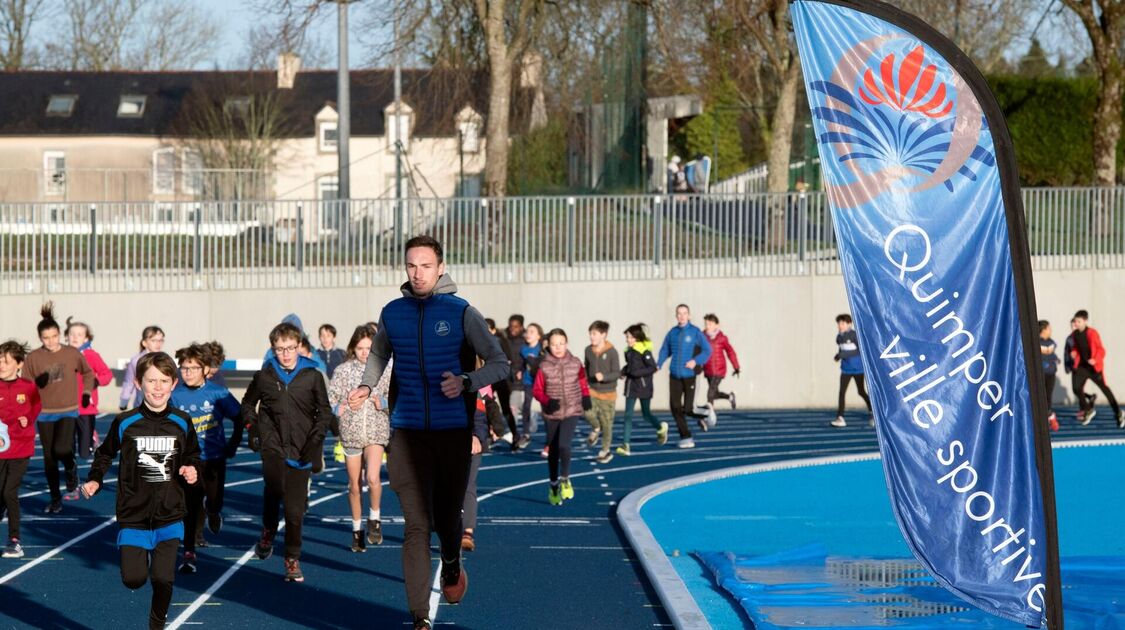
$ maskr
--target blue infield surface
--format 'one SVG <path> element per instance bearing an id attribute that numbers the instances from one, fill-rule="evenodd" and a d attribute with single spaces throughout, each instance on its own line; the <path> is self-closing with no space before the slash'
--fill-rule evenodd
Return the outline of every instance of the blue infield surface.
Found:
<path id="1" fill-rule="evenodd" d="M 577 497 L 558 508 L 547 504 L 547 465 L 540 455 L 542 432 L 529 450 L 511 455 L 502 444 L 484 457 L 479 478 L 479 518 L 476 551 L 465 555 L 470 589 L 461 606 L 438 605 L 435 626 L 463 628 L 659 628 L 673 625 L 615 518 L 616 503 L 636 489 L 658 481 L 727 467 L 809 457 L 875 452 L 875 434 L 858 415 L 845 430 L 828 429 L 831 411 L 807 411 L 723 412 L 715 430 L 696 436 L 698 447 L 688 451 L 655 444 L 652 429 L 638 429 L 631 457 L 618 456 L 605 466 L 594 463 L 595 452 L 576 443 L 572 475 Z M 307 580 L 301 584 L 284 583 L 280 554 L 262 562 L 248 554 L 260 533 L 261 479 L 257 455 L 242 449 L 228 469 L 224 528 L 219 535 L 207 535 L 212 546 L 199 550 L 199 573 L 177 576 L 170 617 L 170 627 L 253 628 L 409 628 L 400 562 L 402 522 L 395 494 L 385 487 L 383 499 L 384 544 L 361 554 L 350 553 L 350 523 L 343 466 L 332 462 L 315 478 L 304 530 L 302 566 Z M 131 593 L 120 583 L 113 517 L 114 492 L 103 492 L 90 501 L 66 501 L 60 515 L 43 514 L 47 501 L 41 458 L 36 454 L 22 488 L 24 559 L 0 561 L 0 628 L 140 628 L 148 617 L 149 587 Z M 734 601 L 717 589 L 700 564 L 685 553 L 676 559 L 689 583 L 715 628 L 742 627 L 748 622 Z M 1056 440 L 1122 437 L 1124 432 L 1095 424 L 1085 428 L 1065 427 Z M 753 497 L 727 496 L 704 506 L 699 516 L 724 514 L 724 504 L 752 501 Z M 742 536 L 708 541 L 707 549 L 733 549 Z M 104 433 L 110 418 L 103 417 L 97 426 Z M 819 540 L 830 528 L 809 535 Z M 686 552 L 700 546 L 680 545 Z"/>

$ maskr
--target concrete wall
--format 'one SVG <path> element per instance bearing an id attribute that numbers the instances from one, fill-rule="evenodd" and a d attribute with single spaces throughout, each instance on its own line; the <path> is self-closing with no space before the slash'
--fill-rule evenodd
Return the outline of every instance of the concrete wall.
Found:
<path id="1" fill-rule="evenodd" d="M 697 325 L 707 311 L 717 313 L 743 364 L 742 377 L 723 382 L 737 393 L 742 407 L 834 407 L 838 381 L 838 368 L 834 361 L 835 315 L 848 309 L 841 276 L 815 277 L 660 280 L 625 282 L 523 283 L 468 285 L 460 293 L 503 327 L 509 313 L 519 313 L 547 329 L 558 326 L 570 333 L 572 351 L 579 355 L 587 343 L 586 330 L 591 320 L 604 319 L 611 324 L 610 341 L 622 347 L 624 327 L 639 321 L 648 324 L 658 341 L 674 322 L 674 307 L 680 302 L 690 304 Z M 336 325 L 345 341 L 353 326 L 378 317 L 380 307 L 399 293 L 391 288 L 175 292 L 156 294 L 53 295 L 61 323 L 69 314 L 90 324 L 96 335 L 95 346 L 111 366 L 135 352 L 142 327 L 156 322 L 167 332 L 166 349 L 173 350 L 195 340 L 217 339 L 226 346 L 229 358 L 260 358 L 268 344 L 267 331 L 287 313 L 296 311 L 311 331 L 325 321 Z M 1061 344 L 1069 330 L 1068 322 L 1076 309 L 1087 308 L 1108 349 L 1107 372 L 1109 385 L 1125 388 L 1125 284 L 1125 270 L 1045 271 L 1036 274 L 1039 315 L 1054 324 L 1054 338 Z M 0 317 L 0 336 L 33 341 L 42 296 L 4 296 Z M 667 408 L 667 385 L 658 377 L 655 407 Z M 1062 375 L 1055 400 L 1062 400 L 1070 379 Z M 110 411 L 117 393 L 102 394 Z M 852 391 L 851 405 L 862 404 Z"/>

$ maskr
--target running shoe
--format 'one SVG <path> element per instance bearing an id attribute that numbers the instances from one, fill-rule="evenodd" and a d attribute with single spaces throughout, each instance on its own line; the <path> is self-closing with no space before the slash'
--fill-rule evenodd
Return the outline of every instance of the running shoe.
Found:
<path id="1" fill-rule="evenodd" d="M 462 536 L 461 543 L 461 550 L 469 552 L 475 551 L 475 542 L 473 532 L 469 531 L 465 531 Z"/>
<path id="2" fill-rule="evenodd" d="M 1119 410 L 1117 416 L 1117 426 L 1121 429 L 1125 429 L 1125 410 Z"/>
<path id="3" fill-rule="evenodd" d="M 593 429 L 588 435 L 586 439 L 587 445 L 589 447 L 593 447 L 596 443 L 600 437 L 601 432 L 600 429 Z"/>
<path id="4" fill-rule="evenodd" d="M 519 439 L 517 445 L 518 449 L 525 449 L 530 444 L 531 440 L 531 436 L 528 434 L 523 434 Z"/>
<path id="5" fill-rule="evenodd" d="M 736 399 L 736 395 L 733 391 L 729 395 L 729 400 L 731 407 L 732 410 L 737 409 Z"/>
<path id="6" fill-rule="evenodd" d="M 626 456 L 631 456 L 630 445 L 626 443 L 619 447 L 615 450 L 616 454 Z"/>
<path id="7" fill-rule="evenodd" d="M 95 428 L 92 435 L 92 440 L 93 448 L 96 449 L 101 443 L 99 434 Z"/>
<path id="8" fill-rule="evenodd" d="M 695 448 L 694 438 L 690 437 L 686 438 L 681 438 L 677 444 L 678 448 L 685 449 Z"/>
<path id="9" fill-rule="evenodd" d="M 66 493 L 73 493 L 78 489 L 79 480 L 77 466 L 74 467 L 66 471 Z"/>
<path id="10" fill-rule="evenodd" d="M 338 440 L 337 440 L 333 449 L 334 460 L 339 463 L 344 463 L 346 460 L 346 454 L 345 449 L 342 443 Z"/>
<path id="11" fill-rule="evenodd" d="M 185 574 L 193 574 L 197 572 L 196 555 L 194 551 L 185 551 L 183 555 L 183 559 L 178 568 L 178 572 Z"/>
<path id="12" fill-rule="evenodd" d="M 51 499 L 48 505 L 45 509 L 45 513 L 55 514 L 59 514 L 62 510 L 62 504 L 61 499 Z"/>
<path id="13" fill-rule="evenodd" d="M 459 558 L 451 562 L 442 561 L 441 574 L 441 583 L 442 593 L 446 601 L 450 604 L 457 604 L 462 600 L 467 589 L 467 573 L 461 565 L 461 560 Z"/>
<path id="14" fill-rule="evenodd" d="M 706 421 L 708 425 L 708 429 L 714 428 L 717 424 L 717 415 L 712 404 L 708 403 L 706 406 Z"/>
<path id="15" fill-rule="evenodd" d="M 701 418 L 697 420 L 698 427 L 699 426 L 701 431 L 706 432 L 710 429 L 707 422 L 705 418 Z"/>
<path id="16" fill-rule="evenodd" d="M 1097 413 L 1095 409 L 1089 409 L 1080 420 L 1080 425 L 1084 426 L 1088 425 L 1096 415 Z"/>
<path id="17" fill-rule="evenodd" d="M 199 548 L 207 548 L 210 546 L 208 541 L 204 537 L 201 531 L 196 533 L 195 546 Z"/>
<path id="18" fill-rule="evenodd" d="M 613 459 L 614 455 L 608 450 L 603 450 L 599 452 L 596 458 L 596 461 L 601 464 L 607 464 Z"/>
<path id="19" fill-rule="evenodd" d="M 381 521 L 378 519 L 367 519 L 367 531 L 366 536 L 368 544 L 379 545 L 383 543 L 383 534 L 381 528 Z"/>
<path id="20" fill-rule="evenodd" d="M 366 538 L 363 532 L 357 530 L 352 532 L 352 540 L 350 549 L 353 553 L 366 552 Z"/>
<path id="21" fill-rule="evenodd" d="M 836 428 L 843 428 L 847 426 L 846 422 L 843 416 L 837 416 L 836 419 L 830 422 L 830 426 Z"/>
<path id="22" fill-rule="evenodd" d="M 263 528 L 259 541 L 256 546 L 255 551 L 258 558 L 264 560 L 269 558 L 273 552 L 273 545 L 275 533 Z"/>
<path id="23" fill-rule="evenodd" d="M 869 428 L 874 428 L 876 423 L 874 415 L 870 415 L 869 418 Z"/>
<path id="24" fill-rule="evenodd" d="M 513 444 L 513 434 L 510 432 L 505 432 L 503 435 L 499 436 L 498 441 L 502 441 L 509 444 Z"/>
<path id="25" fill-rule="evenodd" d="M 1059 431 L 1060 426 L 1056 414 L 1052 411 L 1048 418 L 1048 422 L 1050 431 L 1055 432 Z"/>
<path id="26" fill-rule="evenodd" d="M 567 478 L 562 480 L 560 484 L 560 495 L 562 500 L 570 500 L 574 498 L 575 494 L 571 481 Z"/>
<path id="27" fill-rule="evenodd" d="M 431 621 L 427 618 L 415 618 L 413 626 L 414 630 L 432 630 L 432 626 Z"/>
<path id="28" fill-rule="evenodd" d="M 558 506 L 562 504 L 562 500 L 560 488 L 556 485 L 552 485 L 549 489 L 548 500 L 551 505 Z"/>
<path id="29" fill-rule="evenodd" d="M 8 543 L 4 548 L 2 554 L 0 554 L 3 558 L 12 558 L 10 559 L 21 558 L 24 556 L 24 552 L 18 538 L 11 538 Z"/>
<path id="30" fill-rule="evenodd" d="M 81 499 L 82 495 L 80 490 L 76 489 L 77 490 L 67 492 L 61 495 L 64 501 L 76 501 Z"/>
<path id="31" fill-rule="evenodd" d="M 540 453 L 541 457 L 545 458 L 549 457 L 549 446 L 545 446 Z"/>
<path id="32" fill-rule="evenodd" d="M 660 427 L 657 432 L 657 445 L 664 445 L 667 441 L 669 427 L 667 422 L 661 422 Z"/>
<path id="33" fill-rule="evenodd" d="M 299 560 L 295 558 L 284 558 L 285 572 L 284 580 L 288 582 L 304 582 L 304 577 L 300 567 Z"/>
<path id="34" fill-rule="evenodd" d="M 223 519 L 221 513 L 216 512 L 207 514 L 207 529 L 213 534 L 219 534 L 223 524 Z"/>

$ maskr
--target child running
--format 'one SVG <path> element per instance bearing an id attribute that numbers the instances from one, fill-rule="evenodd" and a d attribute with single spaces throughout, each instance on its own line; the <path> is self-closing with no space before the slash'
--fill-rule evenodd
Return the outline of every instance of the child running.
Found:
<path id="1" fill-rule="evenodd" d="M 654 391 L 654 383 L 653 376 L 657 370 L 656 360 L 653 355 L 654 344 L 648 338 L 643 324 L 630 325 L 625 331 L 626 349 L 624 357 L 625 361 L 621 376 L 625 381 L 624 444 L 615 451 L 621 455 L 630 456 L 633 413 L 638 400 L 644 417 L 657 431 L 657 445 L 663 445 L 667 442 L 668 426 L 667 422 L 659 422 L 651 411 L 651 401 Z"/>
<path id="2" fill-rule="evenodd" d="M 584 364 L 592 400 L 592 408 L 586 414 L 587 419 L 593 427 L 587 441 L 589 446 L 594 446 L 600 434 L 602 445 L 596 460 L 600 463 L 608 463 L 614 457 L 611 451 L 617 382 L 621 373 L 619 355 L 615 347 L 607 340 L 609 324 L 600 320 L 592 322 L 588 330 L 591 343 L 586 347 Z"/>
<path id="3" fill-rule="evenodd" d="M 138 406 L 138 390 L 135 384 L 137 380 L 137 364 L 140 358 L 151 352 L 158 352 L 162 351 L 165 338 L 165 333 L 159 326 L 151 325 L 143 329 L 138 352 L 130 360 L 124 374 L 119 404 L 119 409 L 123 411 Z"/>
<path id="4" fill-rule="evenodd" d="M 538 323 L 530 323 L 524 331 L 525 345 L 519 349 L 522 361 L 522 369 L 517 376 L 521 379 L 525 392 L 530 391 L 534 382 L 542 352 L 542 345 L 543 329 Z M 537 430 L 541 407 L 533 395 L 525 395 L 522 407 L 522 434 L 517 445 L 519 449 L 524 449 L 530 444 L 532 435 Z"/>
<path id="5" fill-rule="evenodd" d="M 226 357 L 224 345 L 217 341 L 211 341 L 200 344 L 205 353 L 205 358 L 207 363 L 206 378 L 210 381 L 221 387 L 226 388 L 226 384 L 225 379 L 221 372 Z"/>
<path id="6" fill-rule="evenodd" d="M 844 313 L 836 317 L 838 332 L 836 339 L 838 351 L 833 360 L 840 362 L 841 374 L 838 395 L 838 406 L 836 419 L 830 422 L 830 426 L 837 428 L 847 427 L 844 413 L 847 387 L 851 379 L 855 379 L 858 392 L 870 413 L 872 409 L 869 397 L 865 389 L 864 375 L 857 334 L 852 325 L 853 320 L 850 314 Z M 870 426 L 874 427 L 874 418 L 872 415 L 869 421 Z"/>
<path id="7" fill-rule="evenodd" d="M 555 328 L 547 334 L 548 348 L 540 362 L 533 386 L 533 396 L 542 406 L 544 416 L 547 421 L 547 440 L 550 487 L 548 498 L 550 504 L 559 506 L 563 501 L 574 498 L 574 490 L 570 481 L 571 445 L 578 423 L 584 412 L 592 408 L 585 370 L 580 360 L 569 352 L 567 334 L 561 329 Z"/>
<path id="8" fill-rule="evenodd" d="M 34 451 L 35 439 L 35 425 L 41 406 L 38 390 L 33 382 L 25 378 L 20 378 L 19 373 L 30 349 L 24 344 L 10 340 L 0 345 L 0 521 L 7 513 L 8 523 L 8 540 L 2 552 L 2 558 L 21 558 L 24 554 L 20 541 L 20 521 L 19 488 Z"/>
<path id="9" fill-rule="evenodd" d="M 92 348 L 93 332 L 87 324 L 75 321 L 68 316 L 64 334 L 70 346 L 79 350 L 94 373 L 95 383 L 90 396 L 90 404 L 80 407 L 76 425 L 77 455 L 87 460 L 91 459 L 96 445 L 96 435 L 95 424 L 99 405 L 98 387 L 108 386 L 114 376 L 98 352 Z M 83 378 L 77 377 L 77 386 L 80 398 L 83 385 Z"/>
<path id="10" fill-rule="evenodd" d="M 344 450 L 348 482 L 348 497 L 352 520 L 351 552 L 365 552 L 367 544 L 380 545 L 383 540 L 380 511 L 382 488 L 380 474 L 384 453 L 390 438 L 390 424 L 385 403 L 380 410 L 375 407 L 376 397 L 386 400 L 393 366 L 393 359 L 389 361 L 371 397 L 354 406 L 349 405 L 348 394 L 360 384 L 377 330 L 369 325 L 360 325 L 354 330 L 346 350 L 347 360 L 336 368 L 328 390 L 329 401 L 339 418 L 340 443 Z M 361 473 L 365 467 L 370 500 L 365 534 L 362 519 L 362 492 Z"/>
<path id="11" fill-rule="evenodd" d="M 719 386 L 727 373 L 727 361 L 728 357 L 733 368 L 733 376 L 738 377 L 740 373 L 740 367 L 736 353 L 728 338 L 719 328 L 719 318 L 713 313 L 704 315 L 704 332 L 707 336 L 712 348 L 712 354 L 704 366 L 703 373 L 708 383 L 707 404 L 713 411 L 713 404 L 716 399 L 725 399 L 729 401 L 732 409 L 736 409 L 736 397 L 734 392 L 726 393 L 720 391 Z"/>
<path id="12" fill-rule="evenodd" d="M 240 419 L 240 405 L 227 389 L 207 380 L 207 352 L 199 343 L 177 350 L 176 356 L 181 377 L 171 395 L 171 405 L 187 414 L 191 419 L 199 444 L 201 462 L 197 470 L 200 482 L 187 489 L 187 512 L 183 559 L 178 571 L 185 573 L 196 573 L 196 545 L 202 541 L 202 525 L 205 513 L 207 529 L 213 534 L 218 534 L 223 524 L 221 512 L 224 500 L 227 460 L 233 458 L 241 441 L 243 429 Z M 233 426 L 231 438 L 227 440 L 223 424 L 224 420 L 231 422 Z"/>
<path id="13" fill-rule="evenodd" d="M 1048 423 L 1051 431 L 1059 431 L 1059 424 L 1052 406 L 1053 393 L 1057 376 L 1057 370 L 1060 360 L 1055 353 L 1057 345 L 1051 337 L 1051 326 L 1047 320 L 1038 321 L 1039 328 L 1040 348 L 1042 365 L 1045 381 L 1048 409 Z"/>
<path id="14" fill-rule="evenodd" d="M 136 590 L 151 580 L 152 593 L 148 627 L 152 630 L 163 629 L 172 595 L 177 548 L 185 533 L 183 519 L 187 510 L 184 489 L 177 477 L 181 477 L 188 485 L 196 484 L 199 461 L 199 445 L 190 417 L 170 405 L 171 394 L 176 384 L 176 366 L 171 357 L 162 352 L 150 352 L 136 363 L 136 372 L 139 376 L 136 386 L 142 393 L 143 401 L 139 407 L 119 414 L 113 421 L 103 442 L 97 450 L 86 482 L 82 487 L 83 496 L 90 498 L 101 490 L 103 480 L 116 457 L 120 454 L 116 508 L 121 577 L 125 587 Z"/>
<path id="15" fill-rule="evenodd" d="M 336 346 L 337 329 L 331 324 L 326 323 L 321 325 L 318 330 L 318 336 L 320 343 L 320 348 L 315 350 L 315 354 L 324 363 L 328 379 L 332 378 L 337 367 L 343 363 L 347 358 L 345 352 Z"/>
<path id="16" fill-rule="evenodd" d="M 80 406 L 90 406 L 90 396 L 94 383 L 94 375 L 82 354 L 75 348 L 61 345 L 60 328 L 53 314 L 53 303 L 47 302 L 41 309 L 42 318 L 37 327 L 42 346 L 27 355 L 23 373 L 35 383 L 39 390 L 42 407 L 37 426 L 43 451 L 43 459 L 50 497 L 50 501 L 45 511 L 49 513 L 59 513 L 62 509 L 58 464 L 62 463 L 66 476 L 65 485 L 68 499 L 79 498 L 76 492 L 79 480 L 74 452 L 76 420 Z M 83 383 L 81 394 L 76 390 L 75 383 L 76 373 Z"/>
<path id="17" fill-rule="evenodd" d="M 1104 380 L 1104 363 L 1106 351 L 1098 331 L 1087 324 L 1089 316 L 1087 310 L 1078 310 L 1074 316 L 1073 347 L 1068 358 L 1072 365 L 1073 372 L 1072 385 L 1074 393 L 1080 404 L 1080 424 L 1084 426 L 1089 424 L 1096 414 L 1093 404 L 1093 397 L 1084 396 L 1084 388 L 1087 380 L 1093 382 L 1105 395 L 1111 407 L 1118 428 L 1125 428 L 1125 412 L 1119 406 L 1113 393 Z"/>
<path id="18" fill-rule="evenodd" d="M 298 354 L 303 336 L 299 328 L 289 323 L 282 323 L 273 328 L 269 336 L 271 347 L 263 368 L 255 373 L 241 403 L 241 415 L 249 433 L 248 439 L 252 449 L 261 454 L 265 490 L 263 498 L 263 528 L 255 552 L 262 561 L 272 556 L 274 539 L 279 528 L 280 504 L 285 503 L 285 581 L 304 582 L 299 560 L 301 549 L 303 519 L 306 511 L 311 474 L 323 465 L 323 444 L 326 432 L 334 417 L 329 403 L 323 375 L 312 360 Z"/>

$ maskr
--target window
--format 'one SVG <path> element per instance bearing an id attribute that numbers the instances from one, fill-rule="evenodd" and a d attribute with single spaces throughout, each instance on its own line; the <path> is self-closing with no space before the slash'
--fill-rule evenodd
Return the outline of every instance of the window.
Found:
<path id="1" fill-rule="evenodd" d="M 482 190 L 482 178 L 480 174 L 466 174 L 459 184 L 455 196 L 468 198 L 471 197 L 480 197 Z"/>
<path id="2" fill-rule="evenodd" d="M 318 198 L 321 203 L 319 215 L 321 229 L 339 230 L 343 213 L 340 203 L 335 202 L 339 199 L 339 185 L 337 176 L 324 176 L 317 179 Z"/>
<path id="3" fill-rule="evenodd" d="M 147 97 L 143 95 L 123 95 L 120 99 L 117 114 L 117 118 L 139 118 L 143 116 Z"/>
<path id="4" fill-rule="evenodd" d="M 390 114 L 386 115 L 387 127 L 386 133 L 388 141 L 388 148 L 393 151 L 396 141 L 401 138 L 401 142 L 403 151 L 409 150 L 410 136 L 410 115 L 407 113 L 395 116 Z M 395 124 L 397 119 L 397 125 Z"/>
<path id="5" fill-rule="evenodd" d="M 152 167 L 153 195 L 169 195 L 174 193 L 175 177 L 175 148 L 168 147 L 159 149 L 153 151 Z"/>
<path id="6" fill-rule="evenodd" d="M 54 117 L 70 117 L 74 110 L 77 99 L 77 95 L 51 95 L 47 107 L 46 112 L 47 116 Z"/>
<path id="7" fill-rule="evenodd" d="M 247 114 L 251 104 L 251 96 L 236 96 L 226 98 L 224 102 L 224 109 L 229 113 L 233 115 L 245 116 Z"/>
<path id="8" fill-rule="evenodd" d="M 336 152 L 338 145 L 338 123 L 333 121 L 323 121 L 318 124 L 318 147 L 320 152 Z"/>
<path id="9" fill-rule="evenodd" d="M 183 164 L 181 188 L 185 194 L 198 195 L 203 192 L 203 161 L 201 153 L 195 150 L 188 149 L 183 152 Z"/>
<path id="10" fill-rule="evenodd" d="M 459 124 L 461 147 L 462 152 L 467 153 L 475 153 L 479 151 L 480 147 L 479 124 L 472 121 L 466 121 Z"/>
<path id="11" fill-rule="evenodd" d="M 66 188 L 66 176 L 65 153 L 61 151 L 44 151 L 44 172 L 45 194 L 50 195 L 60 195 L 65 194 Z"/>
<path id="12" fill-rule="evenodd" d="M 339 186 L 337 177 L 333 176 L 325 176 L 318 179 L 318 198 L 322 201 L 333 201 L 338 199 L 339 191 Z"/>

